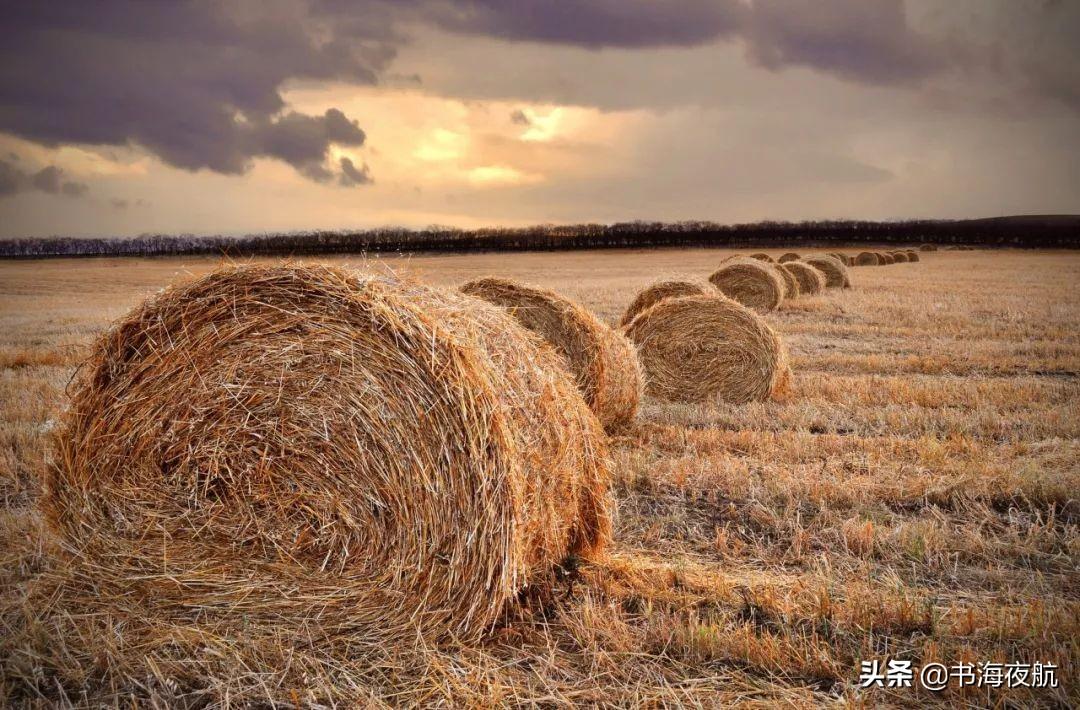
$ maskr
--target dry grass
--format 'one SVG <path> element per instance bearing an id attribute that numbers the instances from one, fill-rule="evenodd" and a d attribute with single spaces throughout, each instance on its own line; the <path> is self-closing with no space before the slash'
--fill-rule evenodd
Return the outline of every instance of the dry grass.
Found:
<path id="1" fill-rule="evenodd" d="M 587 403 L 607 431 L 614 432 L 632 422 L 638 410 L 644 384 L 640 366 L 634 346 L 621 334 L 602 322 L 580 305 L 550 290 L 538 288 L 508 279 L 486 277 L 468 282 L 460 288 L 463 293 L 482 299 L 508 310 L 520 324 L 544 338 L 563 358 Z"/>
<path id="2" fill-rule="evenodd" d="M 144 674 L 116 675 L 95 661 L 115 654 L 129 625 L 72 611 L 95 609 L 94 580 L 78 577 L 54 555 L 37 511 L 49 432 L 66 402 L 64 388 L 79 357 L 109 322 L 184 271 L 202 274 L 217 264 L 210 259 L 0 262 L 0 352 L 36 354 L 0 371 L 0 703 L 7 705 L 237 705 L 271 699 L 300 707 L 336 700 L 340 706 L 647 705 L 956 705 L 1073 707 L 1078 693 L 1080 469 L 1080 316 L 1071 297 L 1080 278 L 1080 256 L 1073 252 L 945 251 L 927 254 L 912 268 L 856 270 L 852 289 L 795 300 L 765 318 L 788 345 L 795 372 L 789 396 L 748 405 L 671 403 L 646 397 L 637 428 L 612 442 L 618 515 L 611 559 L 579 568 L 555 598 L 527 607 L 478 646 L 368 656 L 314 656 L 302 634 L 260 642 L 257 665 L 238 661 L 251 640 L 242 634 L 194 639 L 185 628 L 163 625 L 175 662 Z M 692 250 L 417 257 L 407 268 L 446 287 L 492 272 L 556 288 L 613 324 L 637 293 L 664 272 L 700 279 L 725 251 Z M 964 658 L 1059 662 L 1061 689 L 931 693 L 908 689 L 864 691 L 856 687 L 859 660 L 884 657 L 955 662 Z M 49 596 L 58 585 L 79 599 Z"/>

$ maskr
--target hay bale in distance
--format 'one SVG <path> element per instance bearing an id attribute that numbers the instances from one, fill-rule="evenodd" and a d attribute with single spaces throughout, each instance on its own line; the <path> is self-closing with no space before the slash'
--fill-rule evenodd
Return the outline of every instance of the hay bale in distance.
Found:
<path id="1" fill-rule="evenodd" d="M 888 254 L 894 259 L 894 263 L 905 263 L 908 261 L 906 253 L 902 251 L 893 251 Z"/>
<path id="2" fill-rule="evenodd" d="M 780 268 L 793 276 L 798 282 L 800 293 L 804 295 L 818 295 L 826 288 L 826 279 L 823 272 L 809 264 L 798 261 L 781 264 Z"/>
<path id="3" fill-rule="evenodd" d="M 827 288 L 849 288 L 851 284 L 848 269 L 837 258 L 824 255 L 820 255 L 807 258 L 803 260 L 806 263 L 822 272 L 825 277 Z"/>
<path id="4" fill-rule="evenodd" d="M 473 639 L 490 629 L 526 585 L 543 585 L 567 554 L 598 554 L 610 536 L 609 467 L 603 433 L 551 349 L 498 308 L 453 292 L 322 266 L 231 267 L 164 291 L 134 310 L 100 339 L 74 382 L 71 406 L 57 436 L 57 455 L 43 504 L 48 522 L 78 559 L 91 562 L 103 605 L 113 598 L 143 603 L 189 628 L 206 623 L 215 635 L 231 625 L 271 638 L 300 633 L 306 644 L 334 634 L 355 634 L 355 645 L 414 644 L 419 638 Z"/>
<path id="5" fill-rule="evenodd" d="M 635 350 L 630 342 L 602 322 L 582 306 L 554 292 L 500 278 L 488 277 L 466 283 L 460 289 L 463 293 L 480 298 L 508 310 L 522 325 L 543 337 L 565 360 L 587 403 L 607 431 L 614 431 L 631 422 L 636 415 L 643 387 L 642 375 Z"/>
<path id="6" fill-rule="evenodd" d="M 920 258 L 917 252 L 913 250 L 908 250 L 905 252 L 909 262 L 919 262 Z"/>
<path id="7" fill-rule="evenodd" d="M 855 260 L 855 265 L 861 266 L 870 265 L 876 266 L 881 264 L 878 253 L 865 251 L 858 254 Z"/>
<path id="8" fill-rule="evenodd" d="M 779 257 L 778 263 L 785 263 L 794 261 L 798 261 L 801 257 L 798 253 L 788 252 Z"/>
<path id="9" fill-rule="evenodd" d="M 878 257 L 879 259 L 880 265 L 890 265 L 896 262 L 888 253 L 884 252 L 877 252 Z"/>
<path id="10" fill-rule="evenodd" d="M 797 298 L 800 294 L 799 282 L 795 276 L 786 270 L 782 268 L 782 264 L 777 263 L 770 266 L 777 272 L 784 284 L 784 300 Z"/>
<path id="11" fill-rule="evenodd" d="M 693 295 L 700 295 L 706 293 L 703 287 L 690 281 L 670 280 L 654 283 L 639 293 L 631 303 L 620 320 L 620 327 L 628 325 L 636 315 L 664 299 L 669 298 Z"/>
<path id="12" fill-rule="evenodd" d="M 695 402 L 710 400 L 737 403 L 764 400 L 786 387 L 790 374 L 786 352 L 779 337 L 760 316 L 744 306 L 724 296 L 712 294 L 665 299 L 637 316 L 624 331 L 637 346 L 647 377 L 647 391 L 653 396 L 674 401 Z"/>
<path id="13" fill-rule="evenodd" d="M 938 249 L 935 245 L 923 243 L 917 249 L 922 252 L 928 252 L 935 251 Z"/>
<path id="14" fill-rule="evenodd" d="M 775 310 L 783 300 L 786 287 L 783 277 L 771 265 L 758 263 L 750 259 L 745 259 L 725 263 L 710 276 L 709 280 L 720 292 L 745 306 L 764 312 Z"/>
<path id="15" fill-rule="evenodd" d="M 769 263 L 776 263 L 774 259 L 769 254 L 762 252 L 749 255 L 751 258 Z"/>

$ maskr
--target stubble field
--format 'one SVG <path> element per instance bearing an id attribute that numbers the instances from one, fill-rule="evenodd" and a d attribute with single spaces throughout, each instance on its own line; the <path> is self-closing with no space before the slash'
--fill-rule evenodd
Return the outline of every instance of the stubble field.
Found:
<path id="1" fill-rule="evenodd" d="M 634 429 L 612 441 L 618 516 L 611 559 L 579 570 L 559 598 L 512 619 L 479 648 L 423 651 L 420 658 L 340 659 L 298 675 L 289 648 L 267 651 L 265 668 L 229 665 L 226 640 L 193 663 L 191 675 L 132 678 L 98 663 L 95 646 L 119 643 L 116 638 L 72 638 L 62 595 L 41 593 L 62 577 L 35 507 L 49 455 L 49 431 L 65 403 L 64 388 L 90 341 L 138 301 L 175 279 L 207 272 L 217 259 L 121 259 L 0 262 L 0 703 L 122 703 L 134 696 L 166 703 L 216 704 L 267 699 L 300 705 L 340 703 L 480 705 L 814 703 L 842 701 L 920 706 L 929 703 L 1070 706 L 1080 693 L 1075 674 L 1080 648 L 1080 254 L 1074 252 L 936 252 L 915 263 L 852 268 L 853 289 L 789 301 L 765 318 L 781 334 L 792 356 L 793 386 L 780 400 L 761 404 L 689 406 L 646 399 Z M 311 260 L 412 271 L 425 281 L 450 286 L 491 273 L 554 288 L 614 324 L 638 290 L 664 275 L 704 279 L 730 251 L 697 249 Z M 1057 664 L 1058 689 L 858 689 L 859 661 L 892 658 L 924 663 L 1039 662 Z"/>

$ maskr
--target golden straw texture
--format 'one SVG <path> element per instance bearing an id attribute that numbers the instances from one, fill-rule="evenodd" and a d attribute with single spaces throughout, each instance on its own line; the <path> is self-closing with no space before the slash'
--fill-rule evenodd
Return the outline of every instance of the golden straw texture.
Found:
<path id="1" fill-rule="evenodd" d="M 664 300 L 638 315 L 626 329 L 626 333 L 637 346 L 647 378 L 647 390 L 652 396 L 675 401 L 697 402 L 710 399 L 733 403 L 765 400 L 784 387 L 790 376 L 786 353 L 778 336 L 758 314 L 726 297 L 715 295 L 699 295 Z"/>
<path id="2" fill-rule="evenodd" d="M 689 281 L 671 280 L 654 283 L 640 292 L 630 304 L 619 323 L 620 327 L 628 325 L 636 315 L 662 300 L 669 298 L 693 295 L 700 295 L 706 293 L 702 286 Z"/>
<path id="3" fill-rule="evenodd" d="M 851 286 L 848 268 L 835 258 L 825 255 L 807 257 L 804 262 L 819 270 L 825 275 L 827 288 L 847 288 Z"/>
<path id="4" fill-rule="evenodd" d="M 783 279 L 771 265 L 743 258 L 726 262 L 709 277 L 709 281 L 723 294 L 744 305 L 763 312 L 775 310 L 782 301 L 786 289 Z"/>
<path id="5" fill-rule="evenodd" d="M 824 273 L 818 269 L 803 262 L 789 262 L 781 264 L 779 267 L 794 277 L 798 282 L 800 294 L 805 295 L 818 295 L 825 289 L 826 281 Z"/>
<path id="6" fill-rule="evenodd" d="M 861 266 L 868 265 L 880 265 L 881 262 L 878 254 L 874 252 L 866 251 L 859 253 L 855 260 L 855 265 Z"/>
<path id="7" fill-rule="evenodd" d="M 345 636 L 353 646 L 409 645 L 437 639 L 473 639 L 492 627 L 524 588 L 546 585 L 566 556 L 599 554 L 610 535 L 609 465 L 603 434 L 552 350 L 500 310 L 477 300 L 395 279 L 320 266 L 230 267 L 160 293 L 126 316 L 99 340 L 76 378 L 42 506 L 74 563 L 90 568 L 98 604 L 148 604 L 154 612 L 135 616 L 225 638 L 241 625 L 246 635 L 291 636 L 306 646 Z M 149 651 L 128 640 L 133 663 Z"/>
<path id="8" fill-rule="evenodd" d="M 784 254 L 778 259 L 778 263 L 784 263 L 798 260 L 801 258 L 799 254 L 793 252 L 789 252 Z"/>
<path id="9" fill-rule="evenodd" d="M 541 336 L 562 355 L 585 400 L 607 431 L 615 431 L 631 422 L 636 415 L 643 389 L 643 378 L 635 349 L 627 339 L 600 321 L 584 307 L 554 292 L 499 278 L 489 277 L 468 282 L 459 289 L 464 293 L 484 300 L 506 309 L 525 327 Z"/>

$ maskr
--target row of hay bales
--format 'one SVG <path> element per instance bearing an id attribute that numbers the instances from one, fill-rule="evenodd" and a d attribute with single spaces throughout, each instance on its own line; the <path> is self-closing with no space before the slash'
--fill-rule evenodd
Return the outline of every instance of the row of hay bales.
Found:
<path id="1" fill-rule="evenodd" d="M 867 266 L 888 265 L 897 263 L 920 262 L 920 257 L 918 252 L 914 250 L 895 250 L 882 252 L 866 251 L 861 252 L 855 257 L 854 265 L 859 266 Z"/>
<path id="2" fill-rule="evenodd" d="M 638 293 L 616 329 L 556 292 L 497 278 L 476 279 L 451 292 L 390 275 L 375 275 L 319 266 L 242 266 L 225 268 L 152 297 L 103 335 L 73 382 L 43 500 L 45 516 L 73 563 L 91 568 L 102 599 L 138 599 L 172 618 L 221 631 L 237 623 L 279 638 L 283 630 L 353 635 L 362 644 L 475 639 L 493 626 L 524 589 L 544 589 L 566 558 L 601 556 L 611 534 L 610 466 L 605 431 L 617 432 L 634 420 L 643 393 L 673 401 L 742 403 L 765 400 L 786 389 L 792 375 L 783 341 L 757 311 L 770 311 L 785 299 L 850 286 L 847 256 L 754 255 L 727 260 L 703 283 L 667 280 Z"/>
<path id="3" fill-rule="evenodd" d="M 610 463 L 604 429 L 616 432 L 634 419 L 644 389 L 669 400 L 742 402 L 765 399 L 784 387 L 791 373 L 780 337 L 755 312 L 715 291 L 696 288 L 646 302 L 622 329 L 610 328 L 581 306 L 553 292 L 493 277 L 470 282 L 453 292 L 405 279 L 319 266 L 248 266 L 228 267 L 154 295 L 100 338 L 72 383 L 70 406 L 56 435 L 55 463 L 49 471 L 42 510 L 70 563 L 90 570 L 100 604 L 145 604 L 148 616 L 224 634 L 241 626 L 247 636 L 301 633 L 311 642 L 343 635 L 361 646 L 475 639 L 498 622 L 524 589 L 544 590 L 567 557 L 594 558 L 602 554 L 611 536 Z"/>

